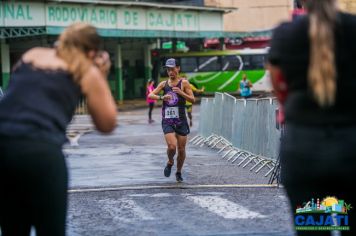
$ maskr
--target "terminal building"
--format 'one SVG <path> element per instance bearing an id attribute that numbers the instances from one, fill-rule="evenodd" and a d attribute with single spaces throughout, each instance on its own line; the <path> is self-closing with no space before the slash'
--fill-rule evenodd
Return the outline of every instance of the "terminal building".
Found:
<path id="1" fill-rule="evenodd" d="M 10 69 L 27 49 L 38 46 L 52 47 L 57 37 L 65 27 L 74 22 L 80 21 L 90 23 L 97 27 L 99 33 L 104 39 L 103 48 L 110 52 L 113 67 L 108 80 L 113 95 L 118 102 L 127 98 L 144 97 L 145 84 L 148 79 L 152 78 L 151 49 L 160 48 L 165 41 L 191 40 L 209 38 L 224 38 L 223 25 L 223 15 L 231 10 L 222 8 L 186 5 L 162 4 L 151 2 L 117 1 L 69 0 L 54 0 L 50 1 L 0 1 L 0 38 L 1 62 L 0 86 L 6 90 L 10 79 Z"/>
<path id="2" fill-rule="evenodd" d="M 272 29 L 279 23 L 290 18 L 296 0 L 262 0 L 256 1 L 244 0 L 122 0 L 42 0 L 24 1 L 2 0 L 0 4 L 0 65 L 1 69 L 0 78 L 0 85 L 5 91 L 10 79 L 10 69 L 27 49 L 38 46 L 51 47 L 64 28 L 73 22 L 80 21 L 91 23 L 98 28 L 98 32 L 103 36 L 103 49 L 109 51 L 112 59 L 112 70 L 108 79 L 112 93 L 117 101 L 134 98 L 144 98 L 145 84 L 150 77 L 156 80 L 152 57 L 156 56 L 157 50 L 171 50 L 188 49 L 192 51 L 197 51 L 218 48 L 234 49 L 244 47 L 264 47 L 268 45 Z M 339 0 L 341 8 L 347 11 L 356 12 L 356 0 Z"/>

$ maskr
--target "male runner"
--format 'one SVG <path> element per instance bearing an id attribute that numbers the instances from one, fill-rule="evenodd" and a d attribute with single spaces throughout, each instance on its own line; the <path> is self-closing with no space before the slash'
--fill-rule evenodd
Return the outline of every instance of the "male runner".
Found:
<path id="1" fill-rule="evenodd" d="M 162 82 L 149 94 L 149 98 L 159 100 L 163 100 L 162 113 L 162 127 L 167 145 L 167 151 L 168 161 L 164 171 L 164 176 L 169 177 L 171 173 L 171 169 L 174 163 L 174 157 L 176 153 L 177 147 L 178 149 L 176 179 L 179 183 L 183 181 L 182 174 L 182 169 L 186 155 L 185 148 L 187 140 L 187 136 L 190 132 L 185 110 L 185 104 L 187 100 L 194 103 L 195 99 L 188 81 L 179 77 L 180 66 L 178 64 L 177 60 L 171 58 L 166 61 L 165 65 L 169 78 L 168 80 Z M 163 90 L 163 96 L 157 95 Z"/>

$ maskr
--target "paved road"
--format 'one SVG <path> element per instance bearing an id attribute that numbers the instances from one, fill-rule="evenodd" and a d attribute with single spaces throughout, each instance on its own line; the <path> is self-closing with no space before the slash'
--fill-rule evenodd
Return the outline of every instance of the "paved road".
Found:
<path id="1" fill-rule="evenodd" d="M 163 177 L 163 169 L 166 162 L 164 141 L 160 126 L 160 112 L 157 108 L 154 112 L 155 123 L 147 125 L 146 110 L 139 110 L 119 114 L 119 126 L 111 136 L 101 135 L 95 131 L 80 138 L 78 147 L 68 146 L 64 147 L 70 172 L 70 187 L 68 217 L 68 235 L 294 235 L 287 199 L 282 188 L 258 187 L 241 187 L 241 185 L 260 184 L 266 184 L 269 180 L 261 174 L 256 174 L 223 160 L 211 149 L 188 146 L 186 163 L 183 174 L 185 181 L 181 184 L 177 184 L 173 175 L 169 178 Z M 91 124 L 88 117 L 77 117 L 76 122 L 83 126 Z M 199 106 L 195 110 L 195 120 L 191 138 L 197 131 Z"/>

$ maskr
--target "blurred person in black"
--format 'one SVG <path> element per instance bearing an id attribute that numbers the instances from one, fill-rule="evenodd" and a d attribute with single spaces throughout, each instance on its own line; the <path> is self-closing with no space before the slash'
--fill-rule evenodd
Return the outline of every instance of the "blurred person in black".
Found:
<path id="1" fill-rule="evenodd" d="M 300 17 L 288 23 L 283 23 L 274 30 L 269 57 L 269 69 L 271 73 L 272 83 L 277 96 L 285 111 L 286 133 L 282 139 L 280 151 L 282 169 L 281 178 L 287 192 L 294 213 L 297 206 L 312 199 L 321 198 L 332 196 L 341 199 L 355 208 L 356 195 L 353 188 L 356 177 L 356 100 L 354 96 L 356 89 L 356 72 L 355 68 L 356 44 L 356 16 L 340 12 L 337 7 L 337 0 L 308 0 L 304 2 L 308 14 Z M 349 221 L 350 231 L 342 231 L 340 235 L 356 235 L 356 211 L 352 208 L 349 214 Z M 298 235 L 330 235 L 331 231 L 298 231 Z"/>
<path id="2" fill-rule="evenodd" d="M 87 100 L 88 109 L 98 130 L 105 133 L 111 132 L 116 127 L 116 106 L 107 83 L 106 78 L 111 64 L 108 52 L 99 51 L 100 38 L 93 26 L 82 23 L 77 23 L 68 27 L 59 37 L 55 49 L 47 48 L 34 48 L 26 52 L 15 66 L 12 72 L 9 86 L 4 97 L 0 102 L 0 226 L 3 236 L 21 236 L 30 234 L 31 226 L 35 228 L 37 235 L 65 235 L 65 221 L 66 216 L 68 175 L 65 161 L 62 151 L 62 146 L 66 139 L 65 133 L 67 125 L 71 120 L 80 97 L 83 93 Z"/>

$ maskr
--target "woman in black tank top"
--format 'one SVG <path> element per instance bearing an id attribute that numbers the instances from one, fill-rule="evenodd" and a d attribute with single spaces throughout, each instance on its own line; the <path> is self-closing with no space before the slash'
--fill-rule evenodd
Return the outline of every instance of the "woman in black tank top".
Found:
<path id="1" fill-rule="evenodd" d="M 60 35 L 56 49 L 36 48 L 26 52 L 19 63 L 15 66 L 11 76 L 10 83 L 0 104 L 0 227 L 3 235 L 29 235 L 31 226 L 35 227 L 37 235 L 65 235 L 65 221 L 67 202 L 67 191 L 68 179 L 66 166 L 61 147 L 66 140 L 65 134 L 66 128 L 73 116 L 75 108 L 79 98 L 82 93 L 86 96 L 93 120 L 98 130 L 104 132 L 111 132 L 116 125 L 116 107 L 106 82 L 106 78 L 110 65 L 108 54 L 104 52 L 99 54 L 98 47 L 100 39 L 94 27 L 87 24 L 77 23 L 69 27 Z"/>

